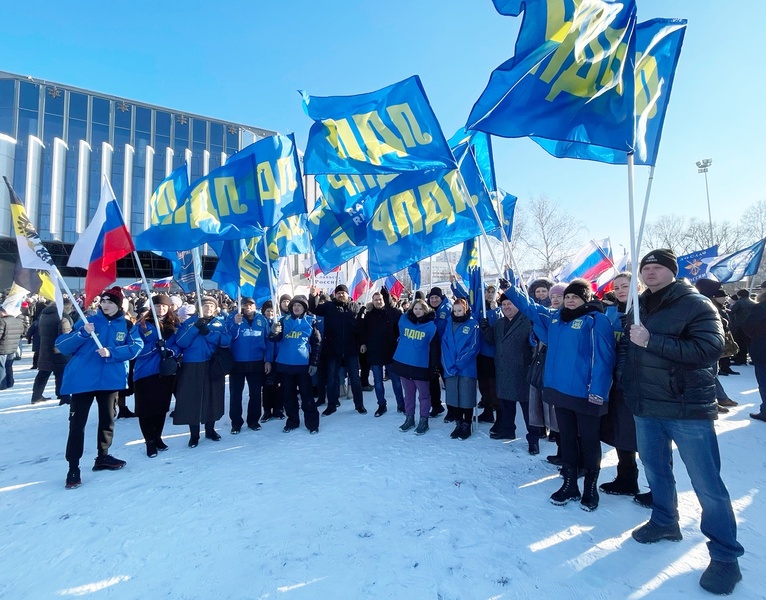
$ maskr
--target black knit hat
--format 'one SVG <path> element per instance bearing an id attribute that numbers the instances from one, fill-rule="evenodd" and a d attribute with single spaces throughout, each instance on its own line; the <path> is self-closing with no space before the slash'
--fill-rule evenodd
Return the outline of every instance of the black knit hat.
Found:
<path id="1" fill-rule="evenodd" d="M 713 298 L 726 298 L 728 297 L 727 293 L 722 289 L 724 288 L 720 288 L 713 293 Z"/>
<path id="2" fill-rule="evenodd" d="M 251 297 L 242 297 L 241 300 L 241 305 L 250 304 L 256 305 L 255 300 Z"/>
<path id="3" fill-rule="evenodd" d="M 444 298 L 441 287 L 433 287 L 430 292 L 429 291 L 428 298 L 429 298 L 433 296 L 439 296 L 440 298 Z"/>
<path id="4" fill-rule="evenodd" d="M 415 292 L 414 299 L 418 299 L 425 300 L 425 293 L 419 290 Z"/>
<path id="5" fill-rule="evenodd" d="M 340 284 L 335 287 L 335 288 L 333 293 L 344 292 L 349 293 L 349 291 L 348 287 L 344 284 Z"/>
<path id="6" fill-rule="evenodd" d="M 564 298 L 568 294 L 574 294 L 581 298 L 586 303 L 592 299 L 592 288 L 589 282 L 583 279 L 578 278 L 570 282 L 564 291 Z"/>
<path id="7" fill-rule="evenodd" d="M 163 294 L 159 294 L 152 297 L 152 303 L 155 305 L 165 305 L 172 309 L 172 303 L 168 295 Z"/>
<path id="8" fill-rule="evenodd" d="M 301 295 L 296 295 L 291 301 L 289 310 L 292 315 L 293 309 L 293 304 L 299 304 L 304 308 L 304 313 L 308 313 L 309 307 L 308 302 L 305 296 Z"/>
<path id="9" fill-rule="evenodd" d="M 283 301 L 288 300 L 288 301 L 291 300 L 292 297 L 288 294 L 284 294 L 280 296 L 279 301 L 280 305 L 281 305 Z"/>
<path id="10" fill-rule="evenodd" d="M 266 300 L 268 301 L 263 302 L 261 306 L 261 313 L 264 314 L 268 310 L 273 310 L 273 302 L 270 300 Z"/>
<path id="11" fill-rule="evenodd" d="M 671 249 L 657 249 L 651 251 L 641 259 L 639 271 L 640 271 L 648 264 L 658 264 L 667 268 L 673 272 L 674 276 L 678 276 L 678 264 L 676 255 Z"/>

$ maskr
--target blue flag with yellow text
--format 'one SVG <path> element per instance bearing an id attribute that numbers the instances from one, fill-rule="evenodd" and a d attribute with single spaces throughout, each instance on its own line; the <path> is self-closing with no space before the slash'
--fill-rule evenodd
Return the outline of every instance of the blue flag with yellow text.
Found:
<path id="1" fill-rule="evenodd" d="M 310 129 L 304 159 L 305 172 L 312 174 L 340 173 L 347 174 L 381 174 L 420 170 L 454 168 L 455 162 L 437 119 L 430 105 L 418 76 L 414 76 L 373 92 L 349 96 L 318 97 L 302 92 L 304 112 L 315 122 Z"/>
<path id="2" fill-rule="evenodd" d="M 461 188 L 457 170 L 435 171 L 424 173 L 402 173 L 382 190 L 375 201 L 375 211 L 368 220 L 367 235 L 369 273 L 371 280 L 379 279 L 403 269 L 411 264 L 481 234 L 473 212 Z M 489 231 L 499 227 L 497 216 L 490 203 L 488 193 L 471 196 L 485 230 Z M 473 165 L 473 178 L 481 180 L 472 153 L 468 154 L 462 166 Z"/>
<path id="3" fill-rule="evenodd" d="M 332 211 L 324 198 L 321 197 L 307 218 L 307 226 L 311 236 L 311 244 L 316 260 L 323 272 L 328 273 L 365 250 L 367 229 L 365 223 L 358 224 L 354 222 L 353 218 L 343 213 L 337 214 Z"/>
<path id="4" fill-rule="evenodd" d="M 252 297 L 258 306 L 270 298 L 270 291 L 267 265 L 258 255 L 257 249 L 263 246 L 262 238 L 254 238 L 225 241 L 218 251 L 219 259 L 212 280 L 218 283 L 220 289 L 231 298 L 236 298 L 239 290 L 244 297 Z M 277 265 L 272 262 L 272 286 L 277 289 Z"/>
<path id="5" fill-rule="evenodd" d="M 550 19 L 546 23 L 544 41 L 525 55 L 511 58 L 493 72 L 487 86 L 471 111 L 466 127 L 505 137 L 531 137 L 595 145 L 630 153 L 635 147 L 634 117 L 635 95 L 634 90 L 636 6 L 634 0 L 589 0 L 574 4 L 571 16 L 565 10 L 556 19 L 545 13 L 525 14 L 521 29 L 531 27 L 540 34 L 544 27 L 534 19 Z M 558 29 L 548 27 L 552 22 L 556 27 L 561 20 L 564 25 Z"/>
<path id="6" fill-rule="evenodd" d="M 517 197 L 499 188 L 495 196 L 499 200 L 500 218 L 502 225 L 502 229 L 505 233 L 506 238 L 509 242 L 512 237 L 515 212 L 517 201 Z M 501 227 L 494 231 L 488 233 L 497 239 L 502 241 Z"/>
<path id="7" fill-rule="evenodd" d="M 271 227 L 285 217 L 306 213 L 306 204 L 298 155 L 295 144 L 294 134 L 285 135 L 278 134 L 256 141 L 230 157 L 226 165 L 249 156 L 254 157 L 258 187 L 258 197 L 261 205 L 262 222 L 265 227 Z"/>
<path id="8" fill-rule="evenodd" d="M 158 186 L 152 195 L 149 201 L 150 221 L 150 227 L 159 224 L 160 218 L 171 214 L 179 205 L 178 199 L 182 197 L 189 185 L 187 164 L 184 163 L 173 171 Z"/>
<path id="9" fill-rule="evenodd" d="M 374 210 L 374 199 L 385 186 L 397 176 L 396 174 L 366 175 L 328 174 L 316 176 L 316 180 L 328 207 L 331 211 L 339 216 L 340 225 L 355 239 L 360 240 L 365 234 L 356 235 L 349 229 L 366 228 L 367 218 Z"/>
<path id="10" fill-rule="evenodd" d="M 655 165 L 663 127 L 675 73 L 686 29 L 687 20 L 681 19 L 654 19 L 636 25 L 635 107 L 635 147 L 634 160 L 636 165 Z M 552 155 L 561 158 L 571 158 L 591 160 L 613 164 L 627 164 L 627 152 L 585 143 L 555 141 L 531 137 L 535 142 Z"/>
<path id="11" fill-rule="evenodd" d="M 494 169 L 494 162 L 491 141 L 491 136 L 481 131 L 469 131 L 462 127 L 450 138 L 449 143 L 450 147 L 457 162 L 460 163 L 465 152 L 472 149 L 481 176 L 487 189 L 491 192 L 496 190 L 496 185 Z"/>
<path id="12" fill-rule="evenodd" d="M 269 250 L 269 260 L 276 261 L 282 257 L 310 252 L 310 242 L 308 226 L 308 217 L 306 213 L 298 215 L 292 215 L 281 220 L 274 226 L 269 228 L 266 234 L 266 239 Z M 262 243 L 258 248 L 259 256 L 265 260 L 264 247 Z"/>

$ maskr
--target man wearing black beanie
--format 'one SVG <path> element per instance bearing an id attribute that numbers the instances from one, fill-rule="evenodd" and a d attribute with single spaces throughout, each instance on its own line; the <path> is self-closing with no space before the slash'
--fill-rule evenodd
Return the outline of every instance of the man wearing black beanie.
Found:
<path id="1" fill-rule="evenodd" d="M 682 537 L 673 469 L 672 443 L 676 444 L 702 508 L 701 532 L 709 539 L 708 545 L 711 561 L 700 580 L 700 585 L 713 594 L 730 594 L 742 577 L 737 560 L 745 551 L 737 540 L 735 519 L 729 495 L 720 475 L 720 455 L 713 422 L 718 416 L 714 369 L 723 349 L 724 339 L 721 320 L 714 306 L 685 280 L 676 280 L 678 267 L 674 252 L 664 249 L 650 251 L 640 262 L 641 276 L 648 289 L 639 297 L 640 324 L 628 325 L 619 345 L 619 361 L 622 366 L 622 384 L 625 401 L 635 416 L 638 449 L 652 494 L 652 514 L 649 521 L 631 533 L 638 543 L 653 543 L 663 540 L 680 541 Z M 626 316 L 626 323 L 634 322 L 632 308 Z"/>

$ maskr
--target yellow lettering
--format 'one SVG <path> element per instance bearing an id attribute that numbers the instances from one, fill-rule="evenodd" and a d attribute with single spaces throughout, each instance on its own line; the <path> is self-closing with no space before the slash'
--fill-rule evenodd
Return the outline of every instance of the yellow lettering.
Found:
<path id="1" fill-rule="evenodd" d="M 401 139 L 403 140 L 406 147 L 411 148 L 417 145 L 428 145 L 434 138 L 428 133 L 422 131 L 418 122 L 411 108 L 406 102 L 402 104 L 389 106 L 386 110 L 388 114 L 398 131 Z"/>
<path id="2" fill-rule="evenodd" d="M 426 233 L 431 233 L 435 225 L 441 221 L 446 220 L 448 225 L 452 225 L 455 221 L 455 210 L 452 203 L 449 200 L 445 192 L 439 185 L 439 181 L 433 181 L 426 184 L 421 185 L 418 190 L 425 213 L 425 223 Z"/>
<path id="3" fill-rule="evenodd" d="M 169 180 L 161 184 L 155 193 L 155 197 L 151 203 L 151 225 L 157 225 L 163 217 L 170 215 L 176 209 L 177 203 L 173 181 Z"/>
<path id="4" fill-rule="evenodd" d="M 328 129 L 327 140 L 334 149 L 340 158 L 350 158 L 365 161 L 365 156 L 356 139 L 354 132 L 347 119 L 334 120 L 328 119 L 321 122 Z"/>
<path id="5" fill-rule="evenodd" d="M 406 338 L 411 339 L 417 341 L 424 339 L 426 334 L 424 331 L 420 331 L 413 329 L 409 328 L 405 328 L 404 335 Z"/>
<path id="6" fill-rule="evenodd" d="M 383 122 L 379 114 L 375 111 L 367 113 L 354 115 L 353 119 L 360 133 L 366 149 L 366 153 L 370 163 L 377 165 L 381 164 L 381 157 L 386 154 L 394 153 L 400 157 L 406 155 L 402 142 Z"/>
<path id="7" fill-rule="evenodd" d="M 423 228 L 422 217 L 414 190 L 408 190 L 391 196 L 389 200 L 391 207 L 391 212 L 395 222 L 399 235 L 403 237 L 411 233 L 419 233 Z"/>
<path id="8" fill-rule="evenodd" d="M 240 204 L 234 177 L 218 177 L 213 180 L 214 184 L 218 212 L 221 217 L 228 216 L 233 212 L 235 214 L 243 214 L 247 212 L 247 206 Z"/>
<path id="9" fill-rule="evenodd" d="M 382 232 L 388 244 L 391 245 L 396 242 L 398 238 L 394 230 L 391 220 L 390 207 L 388 202 L 383 202 L 376 210 L 370 222 L 372 226 L 373 230 Z"/>

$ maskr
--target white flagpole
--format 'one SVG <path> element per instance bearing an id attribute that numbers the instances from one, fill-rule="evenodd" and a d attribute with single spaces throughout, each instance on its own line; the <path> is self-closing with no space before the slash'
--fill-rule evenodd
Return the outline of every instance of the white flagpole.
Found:
<path id="1" fill-rule="evenodd" d="M 198 314 L 201 318 L 202 310 L 202 300 L 201 285 L 198 273 L 201 273 L 201 259 L 199 253 L 199 248 L 194 248 L 192 252 L 194 271 L 195 286 L 197 298 L 198 310 Z"/>
<path id="2" fill-rule="evenodd" d="M 633 312 L 633 324 L 640 324 L 640 319 L 638 301 L 638 252 L 635 225 L 634 200 L 634 157 L 633 153 L 629 153 L 627 157 L 628 178 L 629 218 L 631 253 L 631 270 L 630 299 L 632 300 Z"/>
<path id="3" fill-rule="evenodd" d="M 158 336 L 161 338 L 161 332 L 159 320 L 152 298 L 150 289 L 137 251 L 133 250 L 133 255 L 138 267 L 147 295 L 148 300 L 155 325 L 157 329 Z"/>
<path id="4" fill-rule="evenodd" d="M 275 293 L 272 278 L 271 260 L 270 260 L 267 236 L 268 229 L 264 229 L 263 240 L 265 254 L 265 258 L 267 266 L 267 272 L 270 294 L 274 302 L 275 311 L 275 315 L 281 315 L 281 308 Z"/>
<path id="5" fill-rule="evenodd" d="M 484 278 L 484 269 L 482 263 L 481 240 L 477 240 L 477 248 L 478 256 L 479 268 L 481 268 L 481 289 L 479 292 L 481 298 L 476 300 L 481 302 L 482 317 L 486 319 L 487 315 L 486 310 L 486 303 L 484 297 L 484 289 L 485 285 Z M 470 289 L 469 294 L 470 296 Z"/>
<path id="6" fill-rule="evenodd" d="M 649 171 L 649 175 L 643 208 L 641 221 L 638 232 L 636 254 L 639 254 L 643 238 L 643 234 L 647 215 L 650 196 L 653 182 L 655 167 L 653 164 Z"/>
<path id="7" fill-rule="evenodd" d="M 85 324 L 89 322 L 79 305 L 75 300 L 75 297 L 66 283 L 63 277 L 60 273 L 57 267 L 54 266 L 56 276 L 61 286 L 70 298 L 76 311 Z M 91 337 L 94 341 L 99 349 L 104 348 L 100 341 L 95 332 L 95 331 L 90 333 Z"/>

